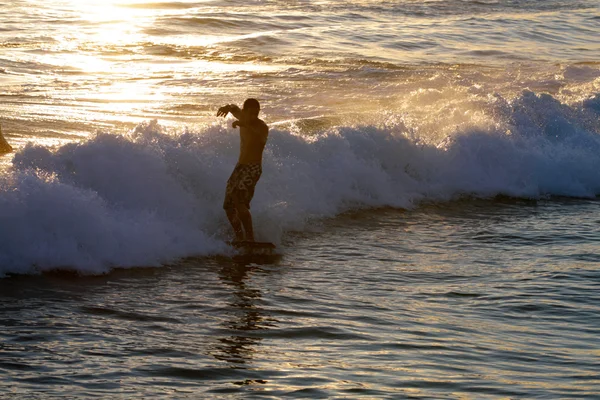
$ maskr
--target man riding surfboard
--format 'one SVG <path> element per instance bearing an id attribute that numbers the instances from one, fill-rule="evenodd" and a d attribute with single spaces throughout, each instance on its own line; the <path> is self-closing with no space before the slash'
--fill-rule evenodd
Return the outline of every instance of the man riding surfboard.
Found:
<path id="1" fill-rule="evenodd" d="M 237 120 L 232 123 L 233 128 L 240 127 L 240 155 L 236 166 L 227 182 L 226 191 L 223 207 L 235 234 L 235 241 L 255 242 L 250 206 L 255 187 L 262 173 L 262 155 L 268 136 L 268 127 L 265 122 L 258 118 L 260 107 L 258 100 L 250 98 L 244 101 L 242 110 L 236 105 L 226 105 L 218 109 L 217 116 L 225 117 L 230 112 Z"/>

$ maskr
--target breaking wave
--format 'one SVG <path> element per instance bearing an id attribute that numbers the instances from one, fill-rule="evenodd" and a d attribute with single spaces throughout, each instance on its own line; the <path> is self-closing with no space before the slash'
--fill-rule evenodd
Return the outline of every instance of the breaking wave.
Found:
<path id="1" fill-rule="evenodd" d="M 284 232 L 305 229 L 308 221 L 333 216 L 351 209 L 385 207 L 411 208 L 425 201 L 447 201 L 462 197 L 489 198 L 500 195 L 528 198 L 563 196 L 592 198 L 600 194 L 600 131 L 598 125 L 600 94 L 574 105 L 567 105 L 550 96 L 525 91 L 513 101 L 497 98 L 489 114 L 495 123 L 486 125 L 463 125 L 437 143 L 423 141 L 403 122 L 325 128 L 309 135 L 301 133 L 294 125 L 272 128 L 265 153 L 263 173 L 252 206 L 258 239 L 280 242 Z M 114 267 L 155 266 L 184 256 L 226 253 L 225 241 L 231 234 L 221 205 L 226 181 L 236 161 L 239 146 L 236 133 L 224 124 L 216 124 L 195 132 L 169 133 L 155 120 L 141 124 L 126 136 L 100 132 L 84 141 L 51 148 L 29 144 L 14 156 L 11 170 L 0 179 L 0 273 L 31 273 L 58 268 L 73 269 L 83 273 L 103 273 Z"/>

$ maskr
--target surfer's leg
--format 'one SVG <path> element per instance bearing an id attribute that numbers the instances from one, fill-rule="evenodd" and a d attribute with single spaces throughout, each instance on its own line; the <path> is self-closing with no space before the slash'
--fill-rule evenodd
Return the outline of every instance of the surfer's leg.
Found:
<path id="1" fill-rule="evenodd" d="M 253 242 L 255 241 L 254 236 L 252 220 L 251 214 L 249 208 L 244 204 L 236 204 L 237 215 L 243 226 L 245 233 L 245 240 Z"/>
<path id="2" fill-rule="evenodd" d="M 261 174 L 261 168 L 260 164 L 238 164 L 227 183 L 226 194 L 223 207 L 226 211 L 231 224 L 236 234 L 236 240 L 241 241 L 255 241 L 254 236 L 252 220 L 250 209 L 250 203 L 254 194 L 255 186 Z"/>
<path id="3" fill-rule="evenodd" d="M 225 210 L 229 221 L 234 231 L 235 235 L 235 241 L 244 241 L 244 233 L 242 227 L 242 223 L 240 220 L 239 215 L 236 208 L 229 208 Z"/>

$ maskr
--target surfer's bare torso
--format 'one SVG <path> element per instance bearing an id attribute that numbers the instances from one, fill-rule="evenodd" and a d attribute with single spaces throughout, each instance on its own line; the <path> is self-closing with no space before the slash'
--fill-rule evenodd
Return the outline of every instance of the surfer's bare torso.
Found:
<path id="1" fill-rule="evenodd" d="M 219 109 L 230 113 L 239 120 L 233 122 L 233 128 L 240 127 L 240 152 L 238 164 L 262 164 L 262 156 L 265 145 L 267 141 L 268 133 L 268 127 L 264 121 L 251 115 L 248 115 L 235 105 L 228 105 Z"/>

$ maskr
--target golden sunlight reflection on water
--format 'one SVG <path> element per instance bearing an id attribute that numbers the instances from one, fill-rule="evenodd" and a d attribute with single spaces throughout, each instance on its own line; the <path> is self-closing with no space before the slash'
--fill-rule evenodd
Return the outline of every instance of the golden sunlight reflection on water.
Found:
<path id="1" fill-rule="evenodd" d="M 214 110 L 221 102 L 238 102 L 249 96 L 264 100 L 265 120 L 271 126 L 312 134 L 336 126 L 370 125 L 392 127 L 416 140 L 444 148 L 449 142 L 443 140 L 461 131 L 508 132 L 497 113 L 510 107 L 510 101 L 521 96 L 524 88 L 536 93 L 547 93 L 567 104 L 587 99 L 595 89 L 596 66 L 588 67 L 555 65 L 507 66 L 501 68 L 487 64 L 488 57 L 481 56 L 482 64 L 443 64 L 450 59 L 433 58 L 430 52 L 445 47 L 445 40 L 456 39 L 451 52 L 488 51 L 512 46 L 513 23 L 552 17 L 552 12 L 522 14 L 507 11 L 501 15 L 510 22 L 503 25 L 498 22 L 499 14 L 482 14 L 472 21 L 475 25 L 497 24 L 508 30 L 505 40 L 490 43 L 488 39 L 458 40 L 471 34 L 461 16 L 424 16 L 417 13 L 404 20 L 400 29 L 397 22 L 367 9 L 363 19 L 345 15 L 353 23 L 345 23 L 327 7 L 339 6 L 339 2 L 318 2 L 320 15 L 308 15 L 305 3 L 295 3 L 285 10 L 273 4 L 218 4 L 208 1 L 188 1 L 165 3 L 143 1 L 31 0 L 54 22 L 40 25 L 24 45 L 12 41 L 5 51 L 24 64 L 23 72 L 10 65 L 1 77 L 10 87 L 8 101 L 0 105 L 0 114 L 6 121 L 8 135 L 34 136 L 38 133 L 23 116 L 29 116 L 38 121 L 49 121 L 60 135 L 124 124 L 128 126 L 151 118 L 168 125 L 178 118 L 182 128 L 194 119 L 200 123 L 215 123 Z M 351 2 L 352 7 L 378 5 L 374 2 Z M 537 42 L 520 39 L 519 49 Z M 411 64 L 416 60 L 430 59 L 434 64 Z"/>

